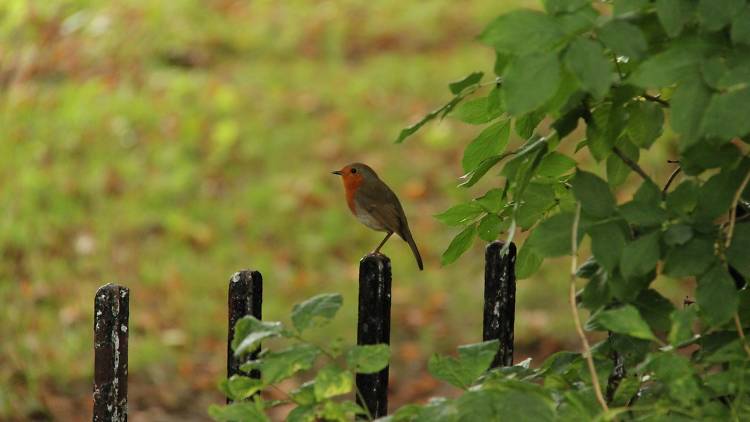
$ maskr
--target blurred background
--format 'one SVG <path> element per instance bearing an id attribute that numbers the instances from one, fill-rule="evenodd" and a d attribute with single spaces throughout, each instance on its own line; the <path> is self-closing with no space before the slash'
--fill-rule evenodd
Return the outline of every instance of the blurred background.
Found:
<path id="1" fill-rule="evenodd" d="M 406 243 L 392 239 L 383 250 L 393 259 L 393 349 L 391 407 L 452 392 L 425 373 L 427 358 L 434 352 L 450 352 L 459 344 L 481 341 L 483 246 L 479 242 L 455 264 L 441 269 L 439 256 L 456 233 L 431 217 L 454 203 L 474 197 L 501 180 L 493 177 L 471 190 L 456 189 L 462 149 L 480 129 L 448 120 L 431 124 L 401 146 L 393 143 L 400 130 L 450 98 L 446 85 L 472 71 L 492 69 L 494 54 L 473 39 L 496 14 L 520 6 L 540 6 L 533 1 L 425 0 L 342 1 L 131 0 L 127 2 L 3 0 L 0 5 L 0 420 L 82 420 L 90 418 L 93 360 L 93 295 L 99 285 L 113 281 L 131 288 L 130 379 L 130 416 L 132 421 L 207 420 L 206 406 L 223 400 L 216 387 L 225 370 L 227 282 L 234 270 L 258 268 L 264 275 L 264 318 L 287 320 L 293 304 L 320 292 L 342 292 L 346 301 L 333 326 L 316 333 L 323 342 L 340 335 L 347 343 L 355 340 L 358 260 L 381 240 L 382 235 L 360 225 L 347 210 L 340 180 L 329 172 L 355 160 L 372 165 L 400 196 L 427 264 L 419 273 Z M 541 358 L 563 347 L 577 348 L 565 301 L 567 264 L 550 262 L 533 278 L 519 282 L 516 326 L 517 362 L 529 356 Z"/>

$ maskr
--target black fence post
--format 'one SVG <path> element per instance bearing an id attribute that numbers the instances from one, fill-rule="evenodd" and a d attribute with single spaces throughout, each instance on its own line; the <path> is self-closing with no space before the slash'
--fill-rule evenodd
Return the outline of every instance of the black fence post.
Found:
<path id="1" fill-rule="evenodd" d="M 501 252 L 504 244 L 500 241 L 491 242 L 486 248 L 485 260 L 484 314 L 483 323 L 483 341 L 498 339 L 500 343 L 500 347 L 490 367 L 511 366 L 513 362 L 516 279 L 515 274 L 516 246 L 512 242 L 505 254 L 501 256 Z"/>
<path id="2" fill-rule="evenodd" d="M 240 373 L 240 367 L 243 363 L 253 360 L 257 358 L 258 351 L 253 352 L 242 358 L 235 358 L 231 345 L 234 337 L 235 329 L 235 325 L 238 320 L 245 316 L 251 315 L 258 319 L 262 319 L 262 275 L 257 271 L 243 270 L 237 272 L 230 278 L 228 292 L 228 330 L 227 353 L 227 379 L 233 375 Z M 254 369 L 250 374 L 251 377 L 260 378 L 260 372 Z M 226 402 L 232 402 L 228 398 Z"/>
<path id="3" fill-rule="evenodd" d="M 93 400 L 93 421 L 122 422 L 127 422 L 127 385 L 128 363 L 129 299 L 129 288 L 113 284 L 106 284 L 97 290 L 94 303 L 94 340 L 95 358 Z"/>
<path id="4" fill-rule="evenodd" d="M 390 344 L 391 274 L 391 266 L 390 259 L 383 255 L 369 254 L 360 260 L 357 345 Z M 388 407 L 387 395 L 389 372 L 389 366 L 374 374 L 356 374 L 356 384 L 359 394 L 356 398 L 357 403 L 367 409 L 373 418 L 377 418 L 387 415 Z"/>

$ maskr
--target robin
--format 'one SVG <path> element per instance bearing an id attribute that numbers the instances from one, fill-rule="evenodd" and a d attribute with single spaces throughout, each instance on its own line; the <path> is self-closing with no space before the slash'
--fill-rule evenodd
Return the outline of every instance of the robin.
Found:
<path id="1" fill-rule="evenodd" d="M 410 231 L 404 211 L 396 195 L 378 176 L 370 167 L 362 163 L 353 163 L 331 173 L 341 176 L 345 189 L 347 203 L 351 211 L 360 222 L 374 230 L 387 232 L 386 236 L 372 253 L 377 254 L 389 238 L 396 233 L 409 244 L 415 256 L 419 269 L 423 270 L 423 263 L 416 244 Z"/>

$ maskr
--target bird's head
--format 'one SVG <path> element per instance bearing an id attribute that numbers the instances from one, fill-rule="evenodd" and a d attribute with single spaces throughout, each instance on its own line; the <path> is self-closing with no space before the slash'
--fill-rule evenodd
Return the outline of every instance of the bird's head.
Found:
<path id="1" fill-rule="evenodd" d="M 341 170 L 333 171 L 331 173 L 341 176 L 346 186 L 359 186 L 363 181 L 378 179 L 377 174 L 368 165 L 361 163 L 353 163 L 343 167 Z"/>

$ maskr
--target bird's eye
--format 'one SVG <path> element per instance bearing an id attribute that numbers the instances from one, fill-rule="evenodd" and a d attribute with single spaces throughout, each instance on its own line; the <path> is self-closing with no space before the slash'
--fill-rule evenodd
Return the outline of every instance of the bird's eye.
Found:
<path id="1" fill-rule="evenodd" d="M 357 169 L 356 168 L 352 168 L 351 171 L 352 174 L 357 173 Z"/>

